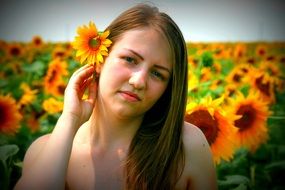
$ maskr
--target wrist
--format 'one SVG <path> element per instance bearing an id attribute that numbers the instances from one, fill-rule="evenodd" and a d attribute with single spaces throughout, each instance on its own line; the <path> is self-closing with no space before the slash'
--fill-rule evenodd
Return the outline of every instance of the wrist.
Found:
<path id="1" fill-rule="evenodd" d="M 80 118 L 75 114 L 70 112 L 66 113 L 68 112 L 63 112 L 59 118 L 58 122 L 62 123 L 66 126 L 69 126 L 77 130 L 81 124 L 80 123 Z"/>

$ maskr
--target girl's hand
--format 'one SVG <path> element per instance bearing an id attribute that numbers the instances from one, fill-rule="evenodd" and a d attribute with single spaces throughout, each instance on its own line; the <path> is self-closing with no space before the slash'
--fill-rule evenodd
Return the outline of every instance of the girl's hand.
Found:
<path id="1" fill-rule="evenodd" d="M 68 114 L 72 117 L 77 120 L 79 125 L 78 128 L 80 126 L 89 119 L 92 113 L 94 107 L 96 95 L 97 93 L 97 84 L 93 76 L 95 69 L 93 65 L 85 65 L 76 71 L 75 71 L 71 77 L 65 90 L 64 99 L 64 103 L 63 114 Z M 89 88 L 88 97 L 85 99 L 83 99 L 84 92 L 86 91 L 87 87 Z"/>

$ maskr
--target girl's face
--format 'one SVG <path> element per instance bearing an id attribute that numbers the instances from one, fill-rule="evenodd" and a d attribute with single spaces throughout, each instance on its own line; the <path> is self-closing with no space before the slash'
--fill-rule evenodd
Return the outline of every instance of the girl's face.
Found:
<path id="1" fill-rule="evenodd" d="M 123 118 L 141 117 L 154 105 L 164 92 L 168 84 L 172 71 L 172 65 L 170 55 L 170 50 L 165 39 L 154 29 L 141 28 L 128 31 L 123 34 L 113 46 L 111 51 L 106 59 L 105 63 L 101 71 L 99 85 L 99 93 L 98 97 L 102 100 L 107 109 Z"/>

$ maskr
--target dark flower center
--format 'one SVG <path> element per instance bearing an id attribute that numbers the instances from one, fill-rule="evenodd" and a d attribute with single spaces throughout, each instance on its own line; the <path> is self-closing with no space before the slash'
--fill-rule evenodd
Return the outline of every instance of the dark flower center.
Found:
<path id="1" fill-rule="evenodd" d="M 215 141 L 219 130 L 217 121 L 212 117 L 208 111 L 204 110 L 199 110 L 189 114 L 188 113 L 185 117 L 185 120 L 188 122 L 193 124 L 200 128 L 206 137 L 209 144 L 211 144 Z"/>
<path id="2" fill-rule="evenodd" d="M 240 82 L 241 78 L 241 76 L 237 74 L 236 73 L 233 77 L 233 81 L 238 82 Z"/>
<path id="3" fill-rule="evenodd" d="M 3 123 L 4 124 L 7 120 L 7 114 L 5 110 L 7 109 L 7 105 L 6 107 L 5 104 L 2 103 L 2 106 L 0 101 L 0 125 L 1 127 Z"/>
<path id="4" fill-rule="evenodd" d="M 264 49 L 260 49 L 258 52 L 259 55 L 262 56 L 266 54 L 264 53 L 266 53 Z"/>
<path id="5" fill-rule="evenodd" d="M 58 51 L 60 52 L 56 52 L 55 57 L 63 58 L 65 54 L 63 51 Z"/>
<path id="6" fill-rule="evenodd" d="M 234 125 L 241 131 L 246 129 L 252 127 L 252 126 L 254 122 L 256 117 L 255 110 L 252 106 L 248 105 L 244 105 L 240 107 L 237 112 L 237 115 L 241 115 L 242 117 L 239 119 L 235 121 Z"/>
<path id="7" fill-rule="evenodd" d="M 99 47 L 101 43 L 101 41 L 99 37 L 100 36 L 95 36 L 97 37 L 93 38 L 89 41 L 89 45 L 93 50 L 97 50 Z"/>
<path id="8" fill-rule="evenodd" d="M 268 96 L 270 96 L 270 84 L 269 82 L 265 83 L 263 83 L 263 76 L 260 77 L 255 80 L 255 83 L 258 89 L 263 93 Z"/>
<path id="9" fill-rule="evenodd" d="M 56 70 L 52 70 L 51 75 L 48 80 L 49 83 L 51 83 L 55 80 L 57 73 L 57 71 Z"/>
<path id="10" fill-rule="evenodd" d="M 34 44 L 38 46 L 42 44 L 42 40 L 40 38 L 36 38 L 35 40 L 34 38 Z"/>
<path id="11" fill-rule="evenodd" d="M 20 54 L 20 49 L 15 47 L 16 48 L 12 48 L 10 51 L 11 55 L 15 56 L 19 56 Z"/>

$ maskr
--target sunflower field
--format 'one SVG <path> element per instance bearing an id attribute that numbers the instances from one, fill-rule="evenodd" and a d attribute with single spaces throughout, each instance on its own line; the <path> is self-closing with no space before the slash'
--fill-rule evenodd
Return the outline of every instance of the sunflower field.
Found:
<path id="1" fill-rule="evenodd" d="M 211 147 L 216 168 L 219 189 L 256 189 L 260 190 L 275 189 L 285 189 L 285 183 L 282 177 L 285 172 L 285 42 L 272 42 L 192 43 L 187 43 L 189 68 L 188 83 L 188 102 L 185 120 L 198 126 L 204 133 Z M 7 42 L 0 39 L 0 190 L 12 189 L 21 175 L 23 158 L 27 149 L 34 140 L 40 136 L 51 132 L 63 108 L 63 98 L 64 90 L 71 75 L 81 64 L 75 59 L 74 50 L 69 42 L 62 42 L 56 43 L 46 42 L 39 36 L 34 36 L 30 42 Z"/>

